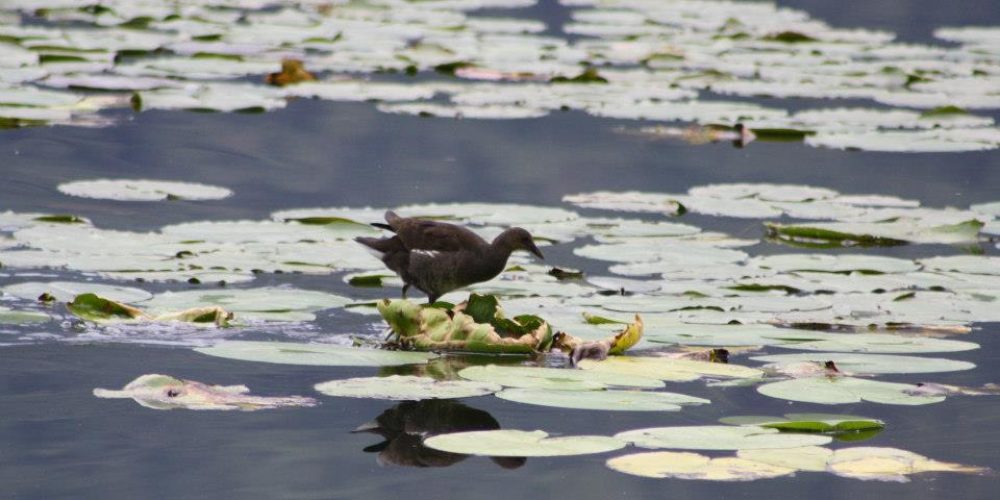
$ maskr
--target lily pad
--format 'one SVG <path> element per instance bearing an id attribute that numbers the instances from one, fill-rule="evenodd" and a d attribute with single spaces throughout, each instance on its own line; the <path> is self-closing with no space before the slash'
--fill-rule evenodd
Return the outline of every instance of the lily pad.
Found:
<path id="1" fill-rule="evenodd" d="M 975 368 L 975 363 L 938 358 L 932 358 L 911 356 L 825 352 L 790 354 L 782 354 L 752 357 L 753 360 L 779 365 L 811 361 L 816 362 L 833 361 L 840 371 L 852 374 L 922 373 L 931 373 L 967 370 Z"/>
<path id="2" fill-rule="evenodd" d="M 914 395 L 909 392 L 915 389 L 914 385 L 871 380 L 849 377 L 838 376 L 836 377 L 810 377 L 770 383 L 759 386 L 756 391 L 767 396 L 794 401 L 824 404 L 842 404 L 866 401 L 876 403 L 900 405 L 919 405 L 937 403 L 945 400 L 945 396 L 934 396 Z"/>
<path id="3" fill-rule="evenodd" d="M 626 455 L 609 459 L 606 464 L 609 468 L 628 474 L 653 478 L 668 478 L 722 481 L 749 481 L 790 475 L 796 472 L 797 468 L 766 464 L 762 462 L 733 457 L 724 457 L 714 458 L 691 452 L 647 452 Z"/>
<path id="4" fill-rule="evenodd" d="M 209 347 L 195 348 L 196 352 L 219 357 L 238 360 L 281 364 L 315 366 L 388 366 L 414 364 L 420 364 L 437 356 L 428 353 L 418 352 L 382 350 L 323 344 L 310 344 L 285 342 L 226 341 Z"/>
<path id="5" fill-rule="evenodd" d="M 679 411 L 684 405 L 701 404 L 709 404 L 710 400 L 669 392 L 658 392 L 615 390 L 574 391 L 559 390 L 515 388 L 501 391 L 495 394 L 499 398 L 517 402 L 545 406 L 576 409 L 607 411 Z"/>
<path id="6" fill-rule="evenodd" d="M 740 365 L 660 357 L 638 356 L 620 356 L 601 361 L 585 360 L 580 362 L 580 367 L 585 371 L 608 374 L 617 374 L 625 376 L 639 376 L 674 382 L 690 381 L 705 377 L 715 377 L 748 379 L 759 378 L 764 375 L 760 370 Z"/>
<path id="7" fill-rule="evenodd" d="M 240 318 L 267 321 L 308 321 L 314 319 L 313 312 L 329 308 L 340 307 L 351 302 L 346 297 L 315 291 L 273 287 L 267 288 L 237 289 L 194 290 L 175 292 L 166 292 L 159 294 L 143 305 L 149 309 L 156 311 L 167 311 L 207 305 L 217 305 L 237 314 Z"/>
<path id="8" fill-rule="evenodd" d="M 393 375 L 386 377 L 373 377 L 333 380 L 314 385 L 317 391 L 330 396 L 396 400 L 413 400 L 459 398 L 487 395 L 501 390 L 501 385 L 466 381 L 442 381 L 427 377 Z"/>
<path id="9" fill-rule="evenodd" d="M 144 407 L 160 410 L 180 409 L 203 410 L 230 410 L 251 411 L 284 407 L 308 407 L 317 405 L 315 399 L 301 396 L 273 397 L 253 396 L 248 394 L 249 390 L 245 385 L 227 386 L 209 385 L 199 382 L 175 378 L 167 375 L 149 374 L 143 375 L 126 385 L 122 390 L 94 389 L 93 394 L 100 398 L 131 398 Z"/>
<path id="10" fill-rule="evenodd" d="M 546 432 L 538 430 L 534 431 L 508 430 L 492 430 L 466 432 L 438 435 L 424 440 L 424 446 L 446 452 L 487 456 L 533 457 L 546 456 L 564 456 L 600 453 L 616 450 L 625 446 L 625 442 L 606 436 L 565 436 L 550 438 Z"/>
<path id="11" fill-rule="evenodd" d="M 805 432 L 835 434 L 840 433 L 879 430 L 885 427 L 885 423 L 880 420 L 849 415 L 829 414 L 793 414 L 780 417 L 752 416 L 728 417 L 720 419 L 721 423 L 744 426 L 749 425 L 776 429 L 788 432 Z"/>
<path id="12" fill-rule="evenodd" d="M 604 389 L 611 387 L 649 388 L 654 389 L 664 387 L 663 381 L 646 376 L 598 372 L 565 368 L 553 368 L 521 366 L 487 365 L 467 367 L 459 372 L 460 377 L 470 380 L 495 383 L 508 387 L 575 391 Z"/>
<path id="13" fill-rule="evenodd" d="M 836 450 L 828 462 L 828 470 L 839 476 L 865 480 L 873 480 L 897 482 L 908 482 L 908 475 L 924 472 L 953 472 L 979 474 L 986 472 L 985 468 L 937 461 L 909 451 L 894 448 L 876 447 L 856 447 Z"/>
<path id="14" fill-rule="evenodd" d="M 63 302 L 68 302 L 78 295 L 86 293 L 92 293 L 113 301 L 129 303 L 142 302 L 152 298 L 153 294 L 141 289 L 136 288 L 86 282 L 52 281 L 54 282 L 24 282 L 6 286 L 0 289 L 3 293 L 27 300 L 35 300 L 44 294 L 48 294 L 56 300 Z"/>
<path id="15" fill-rule="evenodd" d="M 614 437 L 644 448 L 655 448 L 710 450 L 726 450 L 792 448 L 804 446 L 824 445 L 830 442 L 832 438 L 820 435 L 781 433 L 776 429 L 756 427 L 710 426 L 677 426 L 640 429 L 618 433 Z"/>
<path id="16" fill-rule="evenodd" d="M 52 318 L 47 314 L 35 311 L 20 311 L 12 310 L 8 308 L 0 306 L 0 324 L 7 325 L 15 325 L 34 324 L 48 321 Z"/>
<path id="17" fill-rule="evenodd" d="M 126 201 L 139 201 L 188 200 L 214 200 L 226 198 L 232 195 L 232 191 L 225 188 L 203 184 L 186 182 L 146 180 L 104 179 L 75 181 L 58 185 L 59 191 L 65 194 L 78 197 Z"/>

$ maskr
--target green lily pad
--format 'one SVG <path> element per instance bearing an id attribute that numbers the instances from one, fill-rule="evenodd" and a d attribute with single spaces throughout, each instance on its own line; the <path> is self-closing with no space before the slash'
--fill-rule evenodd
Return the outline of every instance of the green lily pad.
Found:
<path id="1" fill-rule="evenodd" d="M 797 468 L 772 465 L 757 461 L 733 457 L 724 457 L 714 458 L 691 452 L 647 452 L 626 455 L 609 459 L 606 464 L 610 469 L 633 475 L 654 478 L 668 478 L 722 481 L 748 481 L 785 476 L 795 473 Z"/>
<path id="2" fill-rule="evenodd" d="M 731 450 L 754 449 L 789 448 L 828 444 L 832 438 L 820 435 L 780 433 L 777 429 L 754 427 L 711 426 L 677 426 L 640 429 L 618 433 L 614 437 L 644 448 L 655 448 L 710 450 Z"/>
<path id="3" fill-rule="evenodd" d="M 459 376 L 468 380 L 497 383 L 507 387 L 576 391 L 605 389 L 611 387 L 649 388 L 654 389 L 664 387 L 663 382 L 657 379 L 643 376 L 606 373 L 564 368 L 552 368 L 521 366 L 487 365 L 467 367 L 459 372 Z"/>
<path id="4" fill-rule="evenodd" d="M 104 199 L 124 201 L 157 201 L 182 199 L 187 200 L 213 200 L 226 198 L 232 195 L 232 191 L 225 188 L 196 183 L 168 181 L 111 179 L 95 179 L 97 180 L 76 181 L 60 184 L 58 188 L 60 192 L 68 195 L 89 198 Z"/>
<path id="5" fill-rule="evenodd" d="M 317 391 L 330 396 L 396 400 L 413 400 L 459 398 L 471 397 L 491 394 L 502 389 L 501 385 L 466 381 L 442 381 L 427 377 L 393 375 L 386 377 L 369 377 L 327 381 L 314 385 Z"/>
<path id="6" fill-rule="evenodd" d="M 749 425 L 776 429 L 788 432 L 805 432 L 835 434 L 842 433 L 875 430 L 885 428 L 885 423 L 880 420 L 849 415 L 827 414 L 787 414 L 783 417 L 750 416 L 728 417 L 720 419 L 721 423 L 744 426 Z"/>
<path id="7" fill-rule="evenodd" d="M 140 310 L 123 304 L 100 297 L 92 293 L 85 293 L 77 296 L 67 306 L 70 311 L 75 315 L 84 319 L 97 321 L 110 320 L 131 320 L 144 317 L 144 313 Z"/>
<path id="8" fill-rule="evenodd" d="M 492 430 L 465 432 L 438 435 L 426 439 L 423 444 L 434 449 L 454 453 L 488 456 L 530 457 L 583 455 L 611 451 L 625 447 L 625 442 L 606 436 L 565 436 L 550 438 L 545 431 Z"/>
<path id="9" fill-rule="evenodd" d="M 679 411 L 684 405 L 701 404 L 709 404 L 710 400 L 669 392 L 658 392 L 615 390 L 604 390 L 582 391 L 523 388 L 501 390 L 495 395 L 500 398 L 521 403 L 563 408 L 606 411 Z"/>
<path id="10" fill-rule="evenodd" d="M 395 351 L 347 347 L 335 345 L 281 342 L 233 341 L 225 341 L 209 347 L 201 347 L 194 350 L 203 354 L 231 359 L 269 363 L 314 366 L 388 366 L 424 363 L 436 355 L 421 352 Z"/>
<path id="11" fill-rule="evenodd" d="M 795 401 L 823 404 L 842 404 L 866 401 L 876 403 L 900 405 L 922 405 L 944 401 L 945 396 L 932 396 L 916 395 L 909 393 L 916 387 L 912 385 L 837 376 L 839 377 L 810 377 L 770 383 L 758 386 L 757 391 L 766 396 Z"/>
<path id="12" fill-rule="evenodd" d="M 975 368 L 975 363 L 938 358 L 932 358 L 911 356 L 825 352 L 818 353 L 784 354 L 751 357 L 752 360 L 780 365 L 792 363 L 833 361 L 840 371 L 852 374 L 922 373 L 931 373 L 967 370 Z"/>

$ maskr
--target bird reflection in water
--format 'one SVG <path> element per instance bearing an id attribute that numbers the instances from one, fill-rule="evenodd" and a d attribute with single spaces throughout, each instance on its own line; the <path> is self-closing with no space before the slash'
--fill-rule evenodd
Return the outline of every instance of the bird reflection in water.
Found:
<path id="1" fill-rule="evenodd" d="M 373 420 L 357 428 L 353 432 L 370 432 L 380 435 L 386 441 L 364 448 L 364 452 L 377 452 L 379 464 L 420 467 L 448 467 L 465 459 L 470 455 L 458 454 L 436 450 L 423 445 L 424 438 L 439 434 L 458 432 L 500 429 L 499 423 L 488 413 L 451 400 L 443 399 L 403 402 L 385 411 Z M 505 469 L 519 468 L 527 462 L 525 457 L 489 457 L 493 462 Z"/>

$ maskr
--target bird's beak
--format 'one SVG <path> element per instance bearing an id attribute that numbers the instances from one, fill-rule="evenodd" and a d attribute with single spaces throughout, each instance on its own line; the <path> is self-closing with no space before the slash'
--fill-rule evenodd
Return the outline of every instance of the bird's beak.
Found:
<path id="1" fill-rule="evenodd" d="M 534 242 L 528 242 L 528 247 L 525 249 L 527 250 L 541 259 L 544 260 L 544 256 L 540 250 L 535 244 Z"/>

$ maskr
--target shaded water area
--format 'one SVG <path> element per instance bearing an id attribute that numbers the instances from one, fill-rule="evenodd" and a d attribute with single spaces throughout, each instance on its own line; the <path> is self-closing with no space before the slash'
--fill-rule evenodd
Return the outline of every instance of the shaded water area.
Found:
<path id="1" fill-rule="evenodd" d="M 996 397 L 950 397 L 942 403 L 915 407 L 861 403 L 836 407 L 766 398 L 747 388 L 710 387 L 699 381 L 682 384 L 675 390 L 711 400 L 711 404 L 668 413 L 580 411 L 520 404 L 491 397 L 465 398 L 445 409 L 375 400 L 321 397 L 319 407 L 251 412 L 152 411 L 127 400 L 102 400 L 91 395 L 94 387 L 120 387 L 143 373 L 163 373 L 213 384 L 249 386 L 255 394 L 316 395 L 312 385 L 327 380 L 407 371 L 403 368 L 310 367 L 247 362 L 204 356 L 186 348 L 112 342 L 71 342 L 75 327 L 67 322 L 4 329 L 0 341 L 26 336 L 34 341 L 0 347 L 0 498 L 535 498 L 897 498 L 995 498 L 997 475 L 924 474 L 904 483 L 861 481 L 812 472 L 743 483 L 638 478 L 611 470 L 604 463 L 612 454 L 527 459 L 524 464 L 477 457 L 444 456 L 412 444 L 380 446 L 382 435 L 351 431 L 389 411 L 413 412 L 416 426 L 447 427 L 432 416 L 462 414 L 479 426 L 490 417 L 504 429 L 545 429 L 553 434 L 611 434 L 637 428 L 672 425 L 710 425 L 729 415 L 779 415 L 791 412 L 841 412 L 882 419 L 888 428 L 862 445 L 898 447 L 936 459 L 1000 469 L 1000 400 Z M 268 219 L 274 210 L 345 205 L 386 207 L 429 202 L 505 202 L 576 209 L 561 201 L 564 195 L 598 190 L 676 192 L 708 183 L 757 182 L 808 184 L 851 194 L 875 193 L 919 200 L 926 207 L 964 207 L 999 199 L 1000 153 L 990 152 L 900 154 L 819 149 L 796 143 L 754 143 L 742 150 L 726 144 L 694 145 L 624 136 L 613 129 L 622 122 L 570 111 L 528 120 L 454 120 L 379 113 L 371 104 L 297 100 L 284 109 L 261 114 L 113 111 L 125 120 L 112 128 L 43 127 L 1 131 L 0 136 L 0 211 L 70 213 L 89 218 L 100 228 L 151 231 L 168 224 L 200 220 Z M 1000 13 L 989 0 L 972 0 L 953 6 L 931 1 L 827 2 L 806 0 L 787 2 L 837 26 L 864 26 L 895 31 L 906 41 L 925 43 L 936 26 L 999 23 Z M 225 186 L 236 193 L 227 199 L 207 202 L 132 203 L 69 197 L 55 190 L 61 182 L 105 177 L 177 180 Z M 935 382 L 972 387 L 1000 380 L 1000 323 L 979 323 L 961 339 L 979 343 L 980 349 L 946 354 L 948 358 L 976 363 L 975 370 L 892 376 L 892 382 Z M 397 289 L 358 289 L 345 285 L 341 275 L 264 274 L 253 285 L 287 285 L 368 300 L 397 294 Z M 761 221 L 687 214 L 679 221 L 761 242 L 744 250 L 754 256 L 789 252 L 788 247 L 765 240 Z M 381 333 L 370 317 L 337 310 L 319 312 L 303 336 L 328 340 Z M 546 248 L 546 263 L 607 275 L 607 264 L 573 255 L 576 243 Z M 910 245 L 864 250 L 868 253 L 907 258 L 963 254 L 967 249 L 943 245 Z M 26 280 L 79 278 L 79 273 L 45 270 L 36 275 L 0 274 L 0 286 Z M 301 332 L 248 328 L 238 338 L 296 340 Z M 561 7 L 545 2 L 529 11 L 556 25 L 566 16 Z M 147 291 L 186 290 L 189 284 L 147 284 Z M 994 242 L 980 246 L 986 255 L 1000 255 Z M 824 249 L 825 253 L 855 253 L 858 249 Z M 792 106 L 816 104 L 805 99 Z"/>

